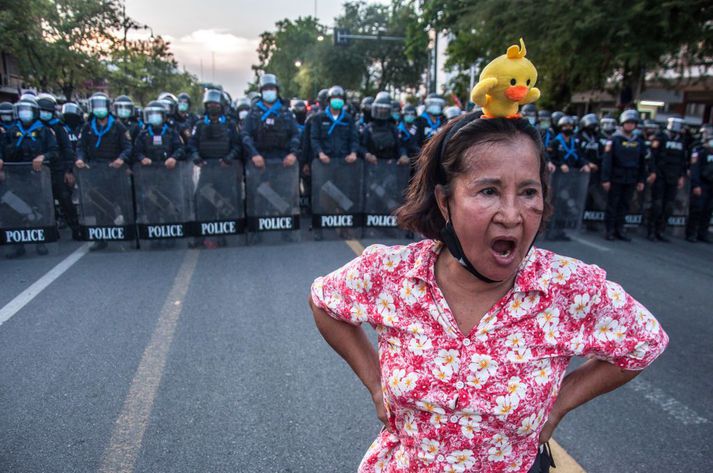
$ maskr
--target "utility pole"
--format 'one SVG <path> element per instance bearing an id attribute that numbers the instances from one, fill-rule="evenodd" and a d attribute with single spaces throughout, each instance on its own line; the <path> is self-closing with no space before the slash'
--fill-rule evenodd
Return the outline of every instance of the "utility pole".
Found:
<path id="1" fill-rule="evenodd" d="M 212 82 L 215 83 L 215 53 L 216 52 L 212 51 Z"/>

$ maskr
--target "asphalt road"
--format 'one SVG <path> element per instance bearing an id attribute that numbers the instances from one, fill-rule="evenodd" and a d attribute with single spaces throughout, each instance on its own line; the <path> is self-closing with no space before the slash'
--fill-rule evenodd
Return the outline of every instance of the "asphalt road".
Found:
<path id="1" fill-rule="evenodd" d="M 353 472 L 379 428 L 366 390 L 316 331 L 306 301 L 310 282 L 354 257 L 354 251 L 341 240 L 205 250 L 117 251 L 86 254 L 0 326 L 0 472 Z M 636 239 L 634 243 L 607 242 L 597 235 L 582 233 L 573 242 L 540 245 L 597 264 L 654 313 L 670 336 L 670 347 L 659 360 L 632 383 L 569 414 L 555 434 L 557 441 L 590 473 L 629 472 L 713 472 L 713 343 L 713 245 L 690 244 L 678 239 L 669 245 Z M 82 245 L 64 240 L 50 256 L 0 262 L 0 309 Z"/>

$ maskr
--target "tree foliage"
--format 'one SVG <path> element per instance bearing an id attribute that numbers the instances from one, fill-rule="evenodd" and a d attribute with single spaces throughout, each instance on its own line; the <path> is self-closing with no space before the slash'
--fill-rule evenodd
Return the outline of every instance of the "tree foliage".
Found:
<path id="1" fill-rule="evenodd" d="M 664 68 L 676 68 L 683 72 L 690 64 L 709 64 L 713 53 L 713 4 L 705 0 L 635 0 L 623 3 L 615 0 L 582 0 L 576 3 L 547 0 L 538 2 L 485 0 L 434 0 L 424 3 L 422 14 L 424 21 L 435 28 L 452 33 L 454 40 L 448 46 L 448 65 L 455 70 L 465 71 L 472 64 L 482 64 L 503 53 L 522 36 L 528 48 L 528 56 L 537 65 L 543 90 L 543 102 L 561 106 L 568 103 L 573 92 L 595 89 L 608 89 L 633 98 L 641 91 L 645 74 L 654 73 Z"/>

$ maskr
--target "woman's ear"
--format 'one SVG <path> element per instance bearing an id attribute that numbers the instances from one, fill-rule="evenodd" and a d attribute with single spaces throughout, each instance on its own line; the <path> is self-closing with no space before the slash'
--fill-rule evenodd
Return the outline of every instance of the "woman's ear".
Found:
<path id="1" fill-rule="evenodd" d="M 446 192 L 444 186 L 440 184 L 437 184 L 434 191 L 436 199 L 437 204 L 440 212 L 446 222 L 450 221 Z"/>

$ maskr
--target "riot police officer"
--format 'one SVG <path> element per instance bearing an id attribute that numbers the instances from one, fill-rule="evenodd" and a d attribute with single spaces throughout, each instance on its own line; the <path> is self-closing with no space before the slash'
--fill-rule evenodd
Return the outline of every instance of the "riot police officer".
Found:
<path id="1" fill-rule="evenodd" d="M 191 111 L 191 99 L 189 94 L 185 92 L 180 92 L 177 98 L 177 110 L 174 118 L 176 127 L 180 137 L 184 143 L 188 143 L 194 126 L 199 119 L 197 115 Z"/>
<path id="2" fill-rule="evenodd" d="M 335 85 L 329 89 L 328 94 L 329 103 L 324 111 L 318 114 L 313 118 L 311 126 L 311 148 L 315 157 L 319 159 L 322 163 L 327 164 L 333 159 L 339 160 L 343 159 L 348 163 L 354 163 L 357 159 L 357 152 L 359 148 L 358 130 L 351 116 L 345 109 L 345 92 L 342 87 Z"/>
<path id="3" fill-rule="evenodd" d="M 197 122 L 193 130 L 188 146 L 188 151 L 191 158 L 197 164 L 205 160 L 221 160 L 226 165 L 235 160 L 241 160 L 243 156 L 241 142 L 235 125 L 226 116 L 222 94 L 219 90 L 209 89 L 204 94 L 203 103 L 205 111 L 203 118 Z"/>
<path id="4" fill-rule="evenodd" d="M 42 169 L 43 164 L 50 163 L 57 159 L 58 150 L 55 136 L 52 130 L 44 125 L 39 118 L 39 105 L 33 96 L 27 96 L 18 101 L 14 106 L 14 112 L 18 119 L 6 132 L 2 137 L 0 157 L 0 172 L 5 163 L 32 163 L 32 168 L 38 172 Z M 25 249 L 23 245 L 17 245 L 12 253 L 6 254 L 9 259 L 25 254 Z M 48 253 L 46 246 L 41 243 L 36 245 L 37 254 L 44 255 Z"/>
<path id="5" fill-rule="evenodd" d="M 151 101 L 144 109 L 144 115 L 145 129 L 140 132 L 135 143 L 135 154 L 137 162 L 144 166 L 148 166 L 155 162 L 163 163 L 167 169 L 174 169 L 178 161 L 185 160 L 185 150 L 178 131 L 166 125 L 166 110 L 160 101 Z"/>
<path id="6" fill-rule="evenodd" d="M 601 187 L 601 163 L 605 144 L 599 131 L 599 120 L 596 114 L 591 113 L 583 116 L 580 122 L 580 128 L 577 136 L 579 140 L 581 152 L 585 159 L 589 163 L 590 173 L 589 189 L 587 197 L 586 209 L 604 210 L 604 204 L 602 200 Z M 587 222 L 587 229 L 594 230 L 595 228 L 593 222 Z"/>
<path id="7" fill-rule="evenodd" d="M 537 125 L 538 111 L 536 106 L 534 103 L 530 103 L 523 106 L 520 111 L 522 117 L 528 120 L 528 121 L 533 127 Z"/>
<path id="8" fill-rule="evenodd" d="M 79 136 L 84 123 L 83 110 L 75 103 L 71 102 L 67 102 L 61 106 L 61 119 L 66 132 L 74 150 L 76 151 Z"/>
<path id="9" fill-rule="evenodd" d="M 554 138 L 556 134 L 553 129 L 552 122 L 551 112 L 545 109 L 537 111 L 537 124 L 543 143 L 548 170 L 551 173 L 555 172 L 556 168 L 552 161 L 552 146 Z"/>
<path id="10" fill-rule="evenodd" d="M 686 240 L 690 242 L 700 241 L 707 243 L 712 242 L 708 235 L 708 231 L 713 211 L 713 133 L 710 128 L 702 131 L 702 138 L 703 144 L 693 151 L 691 159 L 691 195 L 689 216 L 686 228 Z"/>
<path id="11" fill-rule="evenodd" d="M 298 129 L 300 132 L 301 138 L 304 134 L 305 124 L 307 117 L 307 108 L 306 103 L 302 100 L 296 100 L 292 107 L 292 111 L 295 117 Z"/>
<path id="12" fill-rule="evenodd" d="M 70 139 L 66 128 L 55 115 L 57 103 L 56 98 L 51 94 L 43 93 L 38 96 L 37 101 L 40 112 L 40 121 L 54 132 L 58 148 L 58 152 L 55 159 L 50 162 L 53 193 L 58 202 L 65 220 L 72 232 L 73 239 L 81 241 L 81 236 L 76 209 L 72 201 L 72 194 L 75 183 L 75 178 L 73 172 L 75 153 L 75 145 Z"/>
<path id="13" fill-rule="evenodd" d="M 415 106 L 411 104 L 406 104 L 403 108 L 402 118 L 397 127 L 399 132 L 399 136 L 402 147 L 405 148 L 407 155 L 411 162 L 412 166 L 415 166 L 415 162 L 420 150 L 416 138 L 417 128 L 415 122 L 417 116 L 417 112 Z"/>
<path id="14" fill-rule="evenodd" d="M 374 97 L 368 96 L 363 98 L 360 105 L 361 115 L 357 124 L 360 137 L 362 136 L 365 127 L 371 120 L 371 106 L 374 101 Z"/>
<path id="15" fill-rule="evenodd" d="M 605 215 L 606 233 L 606 240 L 612 240 L 617 239 L 625 241 L 632 241 L 624 232 L 625 216 L 635 189 L 638 193 L 643 191 L 646 178 L 646 149 L 644 141 L 632 134 L 639 120 L 639 113 L 635 110 L 626 110 L 620 115 L 621 131 L 614 134 L 605 147 L 601 171 L 601 180 L 603 189 L 607 192 L 607 206 Z"/>
<path id="16" fill-rule="evenodd" d="M 176 122 L 176 118 L 178 110 L 178 100 L 174 94 L 167 92 L 163 92 L 158 96 L 158 100 L 165 107 L 167 111 L 166 118 L 166 123 L 171 127 L 177 127 Z"/>
<path id="17" fill-rule="evenodd" d="M 272 74 L 264 74 L 260 79 L 260 87 L 261 97 L 252 108 L 241 133 L 244 147 L 253 165 L 259 168 L 264 168 L 266 159 L 275 160 L 280 159 L 286 167 L 296 165 L 300 147 L 300 134 L 294 116 L 287 106 L 284 106 L 279 95 L 279 89 L 276 76 Z"/>
<path id="18" fill-rule="evenodd" d="M 138 135 L 141 130 L 141 128 L 135 119 L 135 107 L 131 98 L 125 95 L 120 95 L 114 99 L 112 106 L 114 114 L 125 128 L 128 130 L 133 144 Z"/>
<path id="19" fill-rule="evenodd" d="M 442 114 L 446 104 L 445 100 L 438 94 L 433 93 L 428 95 L 424 103 L 424 112 L 417 118 L 416 123 L 417 129 L 416 140 L 420 148 L 435 134 L 444 122 Z"/>
<path id="20" fill-rule="evenodd" d="M 462 112 L 460 108 L 460 107 L 453 105 L 445 108 L 443 112 L 444 119 L 446 123 L 451 120 L 452 120 L 461 116 Z"/>
<path id="21" fill-rule="evenodd" d="M 237 99 L 236 98 L 235 107 L 237 114 L 238 120 L 237 124 L 239 129 L 242 129 L 251 107 L 251 100 L 247 97 L 241 97 Z"/>
<path id="22" fill-rule="evenodd" d="M 391 118 L 394 124 L 398 124 L 401 120 L 401 106 L 400 102 L 396 100 L 392 100 L 392 103 Z"/>
<path id="23" fill-rule="evenodd" d="M 672 215 L 677 192 L 684 187 L 688 157 L 688 151 L 682 135 L 684 123 L 681 118 L 670 117 L 665 132 L 656 136 L 653 140 L 651 146 L 653 158 L 653 164 L 656 177 L 652 187 L 652 204 L 650 217 L 647 222 L 647 238 L 652 241 L 657 241 L 669 242 L 668 238 L 663 235 L 666 227 L 668 218 Z"/>
<path id="24" fill-rule="evenodd" d="M 616 131 L 616 120 L 610 116 L 606 116 L 601 119 L 600 126 L 600 131 L 605 141 L 607 141 L 611 139 Z M 606 142 L 603 144 L 606 145 Z"/>
<path id="25" fill-rule="evenodd" d="M 13 114 L 13 105 L 9 102 L 2 102 L 0 105 L 0 134 L 1 134 L 13 125 L 15 121 Z"/>
<path id="26" fill-rule="evenodd" d="M 371 121 L 365 128 L 362 138 L 362 146 L 365 158 L 370 163 L 375 164 L 379 158 L 388 160 L 397 159 L 399 165 L 408 165 L 409 161 L 406 150 L 401 144 L 398 130 L 395 125 L 391 122 L 391 100 L 387 93 L 385 96 L 376 98 L 372 104 L 371 111 Z"/>

